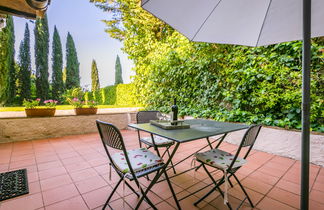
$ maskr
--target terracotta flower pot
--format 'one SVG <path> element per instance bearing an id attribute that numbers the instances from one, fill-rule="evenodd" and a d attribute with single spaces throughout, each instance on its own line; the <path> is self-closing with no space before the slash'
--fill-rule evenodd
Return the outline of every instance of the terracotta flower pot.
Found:
<path id="1" fill-rule="evenodd" d="M 25 112 L 28 118 L 29 117 L 53 117 L 55 114 L 56 108 L 33 108 L 27 109 L 29 108 L 25 108 Z"/>
<path id="2" fill-rule="evenodd" d="M 74 110 L 76 115 L 92 115 L 97 113 L 97 108 L 75 108 Z"/>

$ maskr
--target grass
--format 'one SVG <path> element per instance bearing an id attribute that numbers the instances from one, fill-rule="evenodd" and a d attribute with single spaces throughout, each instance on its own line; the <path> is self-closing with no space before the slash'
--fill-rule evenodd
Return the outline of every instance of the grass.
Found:
<path id="1" fill-rule="evenodd" d="M 0 112 L 19 111 L 24 111 L 25 108 L 22 106 L 20 107 L 0 107 Z M 138 106 L 134 105 L 98 105 L 98 108 L 117 108 L 134 107 L 140 107 L 137 105 Z M 70 110 L 75 108 L 71 105 L 57 105 L 56 108 L 58 110 Z M 43 106 L 42 108 L 44 108 Z"/>

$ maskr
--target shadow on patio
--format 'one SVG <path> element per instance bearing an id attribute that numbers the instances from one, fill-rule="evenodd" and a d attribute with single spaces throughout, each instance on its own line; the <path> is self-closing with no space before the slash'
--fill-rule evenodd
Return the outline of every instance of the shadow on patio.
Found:
<path id="1" fill-rule="evenodd" d="M 109 174 L 108 159 L 103 148 L 99 135 L 93 134 L 68 136 L 56 138 L 0 144 L 0 172 L 23 168 L 28 169 L 29 194 L 0 202 L 0 209 L 101 209 L 118 178 L 113 170 L 112 180 L 109 180 Z M 253 150 L 248 159 L 248 164 L 242 167 L 237 174 L 251 197 L 257 209 L 299 209 L 300 175 L 300 161 L 278 156 L 263 152 Z M 210 178 L 200 169 L 195 175 L 192 171 L 172 179 L 173 185 L 178 197 L 182 197 L 202 187 L 210 184 Z M 310 184 L 311 188 L 310 199 L 310 209 L 324 209 L 324 168 L 312 164 L 310 172 Z M 149 196 L 158 209 L 174 209 L 175 205 L 166 183 L 162 182 L 153 187 L 153 192 Z M 136 204 L 137 198 L 126 187 L 124 193 L 121 184 L 110 205 L 117 209 L 129 209 Z M 193 143 L 183 143 L 173 159 L 180 160 L 206 144 L 206 140 L 202 139 Z M 202 209 L 227 209 L 219 193 L 215 192 L 198 206 Z M 122 131 L 128 149 L 138 147 L 137 132 L 129 130 Z M 197 209 L 191 204 L 210 189 L 210 187 L 179 202 L 183 209 Z M 244 195 L 233 180 L 234 188 L 229 190 L 229 199 L 235 208 Z M 235 145 L 223 142 L 221 149 L 231 152 L 237 149 Z M 191 158 L 176 167 L 177 171 L 188 169 L 191 163 Z M 246 202 L 240 209 L 250 209 L 250 205 Z M 150 206 L 143 202 L 140 209 L 146 209 Z M 142 184 L 147 185 L 147 181 L 142 177 Z M 123 207 L 123 193 L 126 201 Z M 221 176 L 217 172 L 214 176 Z"/>

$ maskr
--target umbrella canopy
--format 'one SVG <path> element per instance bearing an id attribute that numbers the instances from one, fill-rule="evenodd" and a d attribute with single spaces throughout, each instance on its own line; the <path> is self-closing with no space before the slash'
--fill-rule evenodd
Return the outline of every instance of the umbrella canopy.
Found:
<path id="1" fill-rule="evenodd" d="M 199 1 L 195 0 L 142 0 L 142 7 L 151 13 L 155 16 L 168 24 L 192 41 L 213 43 L 232 44 L 251 46 L 261 46 L 296 40 L 302 40 L 303 34 L 302 25 L 303 21 L 302 8 L 302 0 L 203 0 Z M 318 37 L 324 35 L 324 0 L 312 0 L 312 28 L 311 37 Z"/>
<path id="2" fill-rule="evenodd" d="M 310 38 L 315 37 L 324 36 L 324 0 L 199 0 L 142 0 L 142 7 L 155 16 L 168 24 L 192 41 L 203 42 L 252 46 L 261 46 L 296 40 L 303 40 L 303 88 L 302 111 L 302 136 L 301 140 L 302 146 L 301 160 L 302 164 L 301 171 L 301 188 L 300 209 L 308 209 L 309 199 L 309 152 L 310 118 L 310 63 L 311 47 Z"/>

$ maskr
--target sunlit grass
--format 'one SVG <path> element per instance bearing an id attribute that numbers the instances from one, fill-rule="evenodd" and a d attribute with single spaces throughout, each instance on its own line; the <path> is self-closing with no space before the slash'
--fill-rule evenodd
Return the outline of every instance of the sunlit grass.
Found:
<path id="1" fill-rule="evenodd" d="M 118 108 L 135 107 L 140 107 L 137 105 L 98 105 L 98 108 Z M 0 112 L 17 111 L 24 111 L 25 108 L 23 106 L 21 107 L 0 107 Z M 58 110 L 70 110 L 74 108 L 72 105 L 57 105 L 56 108 Z M 44 106 L 43 108 L 45 108 Z"/>

